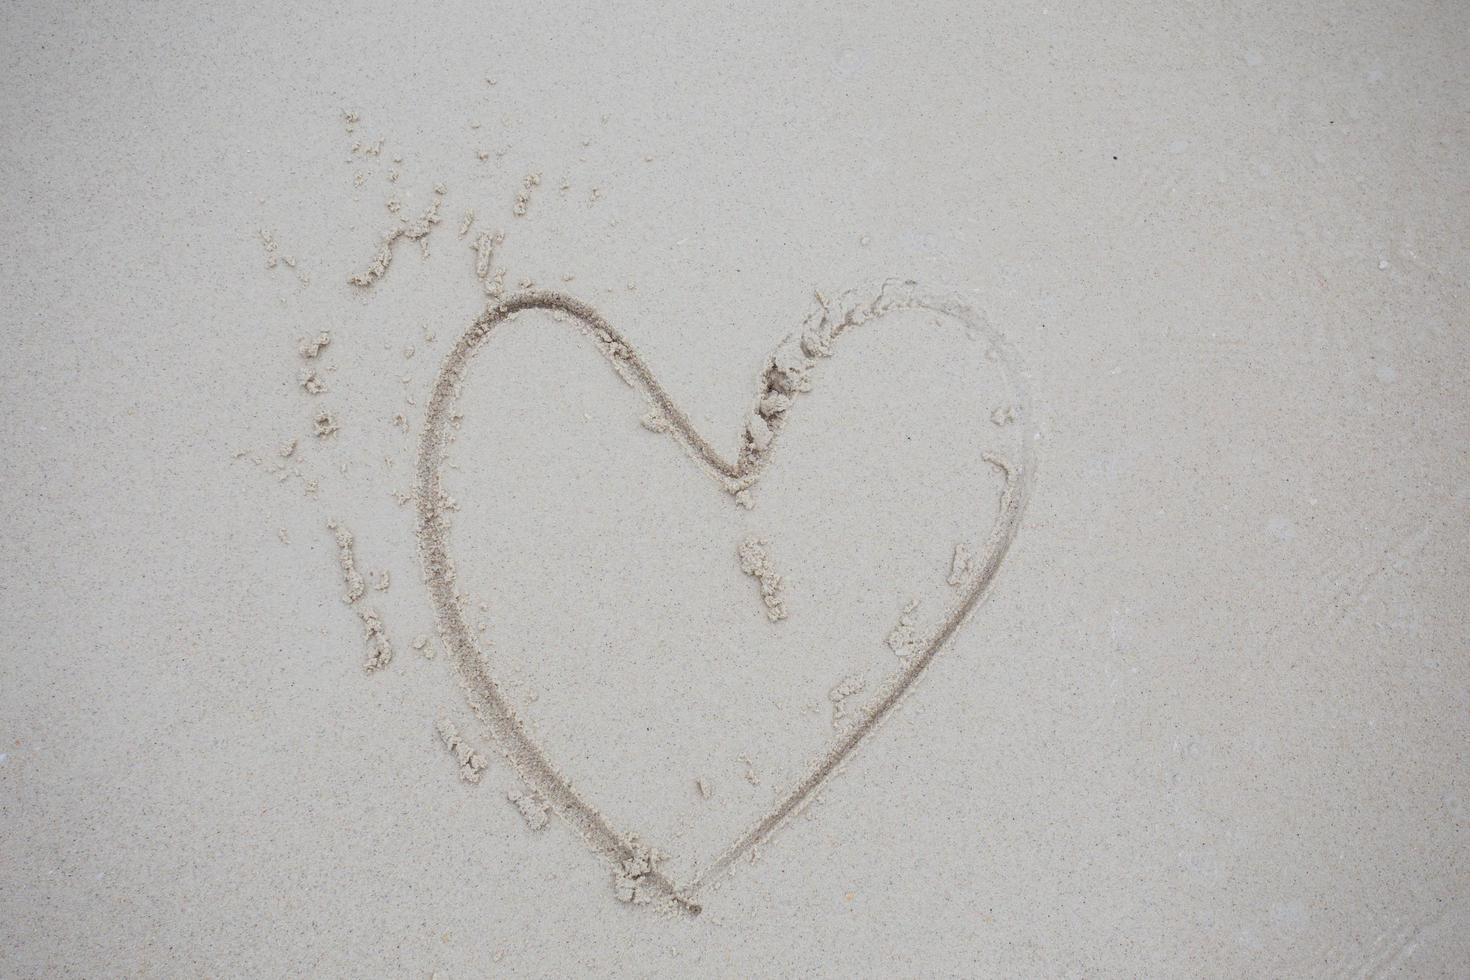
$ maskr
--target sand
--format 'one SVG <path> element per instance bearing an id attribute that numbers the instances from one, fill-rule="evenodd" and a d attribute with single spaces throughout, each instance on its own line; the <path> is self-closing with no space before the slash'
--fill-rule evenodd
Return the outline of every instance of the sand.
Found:
<path id="1" fill-rule="evenodd" d="M 218 16 L 166 8 L 21 4 L 0 13 L 7 259 L 0 263 L 6 558 L 0 572 L 0 618 L 13 653 L 0 662 L 0 975 L 358 976 L 1461 975 L 1470 959 L 1470 350 L 1464 342 L 1470 203 L 1468 14 L 1454 5 L 1069 9 L 950 4 L 897 8 L 446 7 L 359 5 L 330 13 L 265 2 Z"/>

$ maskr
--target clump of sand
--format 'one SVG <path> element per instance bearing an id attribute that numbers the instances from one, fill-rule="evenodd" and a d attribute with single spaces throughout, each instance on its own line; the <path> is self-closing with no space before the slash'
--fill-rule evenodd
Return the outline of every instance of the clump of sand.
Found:
<path id="1" fill-rule="evenodd" d="M 365 581 L 356 568 L 354 545 L 355 539 L 351 531 L 335 520 L 328 520 L 328 528 L 333 532 L 339 551 L 339 562 L 347 589 L 342 601 L 352 605 L 365 593 Z"/>
<path id="2" fill-rule="evenodd" d="M 413 223 L 401 218 L 399 223 L 385 232 L 375 257 L 365 271 L 349 277 L 349 283 L 362 287 L 370 287 L 384 276 L 392 261 L 394 245 L 400 238 L 419 242 L 421 250 L 427 255 L 427 238 L 433 226 L 440 221 L 439 209 L 445 192 L 442 185 L 435 185 L 433 201 L 418 220 Z"/>
<path id="3" fill-rule="evenodd" d="M 850 699 L 864 690 L 867 684 L 863 676 L 854 674 L 845 678 L 829 692 L 828 698 L 832 705 L 832 726 L 834 730 L 839 730 L 852 719 L 848 711 L 847 704 Z"/>
<path id="4" fill-rule="evenodd" d="M 742 572 L 757 579 L 768 619 L 773 622 L 785 619 L 787 615 L 782 587 L 783 577 L 774 571 L 765 542 L 755 537 L 748 537 L 739 545 L 738 555 Z"/>
<path id="5" fill-rule="evenodd" d="M 365 638 L 368 648 L 368 656 L 364 663 L 365 672 L 372 673 L 386 666 L 393 659 L 394 651 L 378 613 L 371 609 L 362 611 L 361 616 L 365 630 Z"/>
<path id="6" fill-rule="evenodd" d="M 368 654 L 363 666 L 366 672 L 372 673 L 386 666 L 393 658 L 394 650 L 380 616 L 376 610 L 361 608 L 358 604 L 366 590 L 366 584 L 356 565 L 354 535 L 344 526 L 334 519 L 328 521 L 327 526 L 333 533 L 338 549 L 338 557 L 346 591 L 343 597 L 343 602 L 356 608 L 364 627 Z"/>
<path id="7" fill-rule="evenodd" d="M 767 362 L 753 407 L 747 417 L 736 473 L 740 478 L 731 484 L 732 493 L 749 486 L 768 460 L 771 449 L 797 396 L 812 389 L 811 373 L 819 359 L 831 356 L 834 342 L 849 329 L 895 310 L 926 306 L 909 283 L 900 284 L 886 283 L 872 299 L 855 301 L 847 294 L 832 303 L 818 293 L 820 309 L 808 318 L 799 330 L 782 341 Z"/>
<path id="8" fill-rule="evenodd" d="M 542 830 L 548 825 L 550 818 L 550 808 L 546 801 L 538 794 L 533 791 L 521 788 L 514 788 L 507 791 L 507 798 L 518 810 L 529 828 L 534 831 Z"/>
<path id="9" fill-rule="evenodd" d="M 465 740 L 451 720 L 442 717 L 436 723 L 436 730 L 445 746 L 455 757 L 459 765 L 459 774 L 461 779 L 468 783 L 478 784 L 487 765 L 485 757 Z"/>
<path id="10" fill-rule="evenodd" d="M 315 339 L 299 341 L 298 352 L 303 359 L 314 359 L 319 356 L 323 348 L 327 347 L 331 342 L 330 334 L 322 331 Z"/>
<path id="11" fill-rule="evenodd" d="M 526 175 L 522 183 L 522 188 L 517 191 L 516 199 L 513 209 L 513 214 L 517 217 L 524 217 L 527 213 L 531 198 L 532 189 L 541 184 L 542 178 L 540 172 L 534 172 Z"/>
<path id="12" fill-rule="evenodd" d="M 503 268 L 493 268 L 495 250 L 504 242 L 504 234 L 500 232 L 479 232 L 471 245 L 476 255 L 475 274 L 487 296 L 501 296 L 504 292 L 504 281 L 507 271 Z"/>
<path id="13" fill-rule="evenodd" d="M 886 644 L 894 653 L 901 657 L 910 656 L 922 646 L 923 640 L 917 628 L 917 611 L 921 601 L 917 598 L 913 598 L 904 606 L 897 623 L 886 638 Z"/>
<path id="14" fill-rule="evenodd" d="M 645 887 L 645 883 L 656 879 L 657 867 L 663 856 L 645 845 L 635 837 L 630 839 L 628 846 L 631 853 L 619 863 L 614 875 L 614 889 L 619 901 L 635 904 L 647 904 L 655 899 L 664 897 L 667 888 L 659 881 L 654 889 Z"/>
<path id="15" fill-rule="evenodd" d="M 947 583 L 953 587 L 961 587 L 972 577 L 975 571 L 974 564 L 974 557 L 963 543 L 956 543 L 951 565 L 951 569 L 947 578 Z"/>

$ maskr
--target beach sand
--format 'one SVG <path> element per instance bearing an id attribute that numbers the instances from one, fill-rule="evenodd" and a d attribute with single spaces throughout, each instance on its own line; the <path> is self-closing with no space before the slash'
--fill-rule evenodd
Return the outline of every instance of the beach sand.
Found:
<path id="1" fill-rule="evenodd" d="M 1179 6 L 807 5 L 716 10 L 646 4 L 303 7 L 269 2 L 193 11 L 141 4 L 18 4 L 0 11 L 0 191 L 4 196 L 0 622 L 0 974 L 7 976 L 416 976 L 1463 975 L 1470 960 L 1470 289 L 1470 11 L 1454 5 Z"/>

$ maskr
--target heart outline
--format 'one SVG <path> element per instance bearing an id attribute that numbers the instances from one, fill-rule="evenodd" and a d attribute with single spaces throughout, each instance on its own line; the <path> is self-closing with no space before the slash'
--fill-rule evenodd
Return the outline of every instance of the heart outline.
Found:
<path id="1" fill-rule="evenodd" d="M 755 484 L 768 462 L 774 437 L 817 358 L 830 355 L 830 343 L 851 327 L 901 309 L 924 309 L 958 319 L 970 333 L 984 333 L 1010 387 L 1016 417 L 1029 425 L 1032 415 L 1022 372 L 1007 341 L 970 308 L 958 302 L 925 300 L 913 281 L 903 281 L 890 297 L 895 280 L 888 280 L 869 304 L 839 304 L 840 319 L 820 294 L 821 309 L 809 316 L 802 330 L 786 338 L 766 364 L 764 391 L 787 394 L 785 405 L 767 417 L 767 404 L 758 398 L 759 423 L 749 422 L 736 463 L 729 462 L 709 444 L 663 389 L 630 344 L 594 308 L 562 293 L 529 290 L 506 298 L 479 315 L 446 356 L 429 399 L 417 467 L 418 536 L 425 579 L 438 624 L 470 704 L 516 772 L 629 881 L 637 901 L 661 899 L 695 915 L 702 909 L 693 896 L 797 813 L 895 708 L 987 593 L 1016 534 L 1035 474 L 1032 440 L 1022 431 L 1016 465 L 986 452 L 985 459 L 1002 469 L 1007 479 L 983 561 L 924 648 L 889 683 L 884 695 L 858 715 L 858 720 L 760 820 L 681 888 L 656 868 L 635 836 L 619 834 L 573 787 L 530 736 L 512 704 L 488 670 L 475 635 L 464 620 L 456 595 L 440 476 L 451 405 L 458 394 L 471 358 L 496 327 L 526 310 L 542 310 L 580 325 L 626 382 L 640 391 L 667 423 L 668 432 L 731 493 L 741 493 Z"/>

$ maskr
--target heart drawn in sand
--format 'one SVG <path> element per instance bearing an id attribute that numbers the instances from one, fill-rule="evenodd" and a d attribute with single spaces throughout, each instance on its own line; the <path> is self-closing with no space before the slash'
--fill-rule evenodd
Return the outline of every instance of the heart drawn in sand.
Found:
<path id="1" fill-rule="evenodd" d="M 785 417 L 808 386 L 808 374 L 844 332 L 898 310 L 924 310 L 960 321 L 971 336 L 989 343 L 989 356 L 1001 362 L 1017 419 L 1028 425 L 1032 414 L 1014 357 L 1004 339 L 964 304 L 923 298 L 913 282 L 889 282 L 869 300 L 826 302 L 775 350 L 761 377 L 761 387 L 734 462 L 724 459 L 694 428 L 625 339 L 589 305 L 554 292 L 526 292 L 507 298 L 478 317 L 447 356 L 431 393 L 417 465 L 418 533 L 426 580 L 441 632 L 471 704 L 518 775 L 612 865 L 621 899 L 667 902 L 690 913 L 698 913 L 697 893 L 773 832 L 803 806 L 897 704 L 986 593 L 1016 533 L 1028 497 L 1034 469 L 1029 439 L 1023 424 L 1013 460 L 987 454 L 984 458 L 1002 471 L 1006 481 L 988 543 L 940 625 L 876 699 L 756 824 L 736 839 L 690 882 L 676 883 L 659 870 L 651 852 L 632 834 L 615 829 L 589 801 L 583 799 L 542 750 L 491 672 L 459 604 L 448 547 L 447 499 L 439 481 L 453 405 L 471 358 L 496 327 L 526 311 L 541 310 L 583 329 L 621 376 L 647 399 L 671 436 L 731 494 L 742 494 L 756 483 L 772 457 Z"/>

